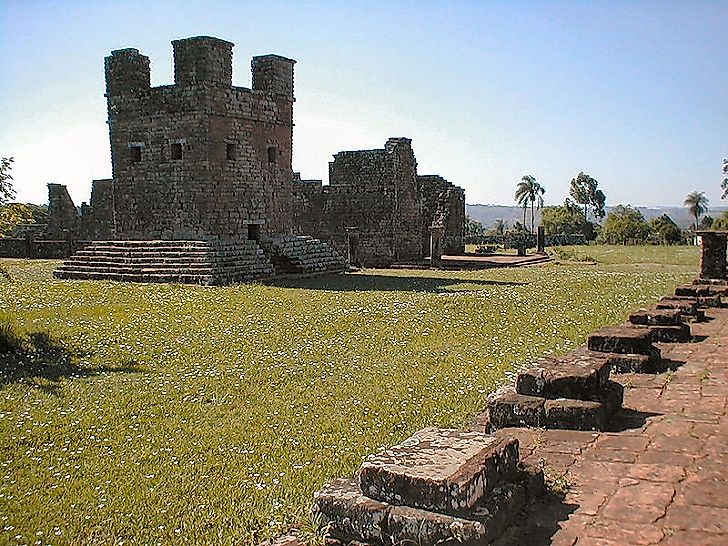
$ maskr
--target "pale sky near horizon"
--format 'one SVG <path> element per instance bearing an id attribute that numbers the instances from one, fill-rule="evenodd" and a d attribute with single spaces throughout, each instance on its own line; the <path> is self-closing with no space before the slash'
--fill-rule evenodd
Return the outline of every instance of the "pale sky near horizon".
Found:
<path id="1" fill-rule="evenodd" d="M 91 180 L 111 177 L 104 91 L 103 59 L 112 50 L 132 46 L 151 58 L 153 86 L 173 83 L 171 39 L 208 34 L 234 42 L 234 85 L 249 87 L 251 56 L 275 52 L 295 59 L 294 168 L 305 178 L 327 179 L 331 155 L 342 150 L 381 148 L 389 136 L 412 137 L 420 174 L 438 174 L 465 188 L 467 203 L 513 204 L 514 187 L 524 174 L 532 174 L 547 190 L 546 203 L 564 202 L 570 179 L 583 169 L 598 180 L 610 204 L 679 205 L 691 190 L 704 191 L 714 206 L 728 205 L 720 199 L 721 162 L 728 154 L 728 1 L 653 2 L 525 1 L 501 2 L 344 2 L 102 1 L 0 1 L 0 156 L 16 158 L 12 172 L 19 201 L 46 203 L 48 182 L 66 184 L 77 205 L 89 199 Z"/>

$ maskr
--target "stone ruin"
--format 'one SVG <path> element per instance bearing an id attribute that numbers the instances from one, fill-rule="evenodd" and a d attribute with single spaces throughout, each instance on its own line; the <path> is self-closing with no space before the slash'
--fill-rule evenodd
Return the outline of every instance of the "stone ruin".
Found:
<path id="1" fill-rule="evenodd" d="M 438 175 L 417 175 L 417 164 L 409 138 L 390 138 L 382 149 L 339 152 L 329 166 L 329 184 L 325 187 L 321 180 L 302 180 L 298 176 L 294 184 L 295 222 L 302 232 L 311 233 L 331 243 L 342 252 L 347 251 L 353 228 L 358 240 L 356 259 L 360 264 L 384 267 L 403 262 L 420 263 L 430 254 L 430 226 L 438 226 L 444 229 L 444 245 L 442 252 L 448 254 L 462 254 L 464 250 L 465 200 L 464 191 Z"/>
<path id="2" fill-rule="evenodd" d="M 444 229 L 445 252 L 464 252 L 465 193 L 439 176 L 419 176 L 410 139 L 390 138 L 383 149 L 337 153 L 330 165 L 330 185 L 302 179 L 292 171 L 293 81 L 294 60 L 275 55 L 256 56 L 252 61 L 252 89 L 232 85 L 232 42 L 204 36 L 173 41 L 175 84 L 150 87 L 150 59 L 134 49 L 115 50 L 105 59 L 106 91 L 113 178 L 93 181 L 90 203 L 77 210 L 64 186 L 49 183 L 50 219 L 46 238 L 92 241 L 55 272 L 57 277 L 131 280 L 199 282 L 216 284 L 265 278 L 278 274 L 307 274 L 346 269 L 344 255 L 357 265 L 386 266 L 399 262 L 423 263 L 430 252 L 430 226 Z"/>
<path id="3" fill-rule="evenodd" d="M 361 467 L 356 480 L 338 479 L 330 481 L 315 495 L 313 513 L 319 517 L 322 524 L 329 526 L 330 537 L 342 544 L 359 543 L 375 545 L 399 544 L 476 546 L 489 543 L 511 524 L 527 503 L 542 493 L 544 488 L 543 472 L 539 469 L 525 468 L 520 464 L 518 440 L 507 435 L 430 428 L 419 431 L 403 443 L 369 457 Z"/>
<path id="4" fill-rule="evenodd" d="M 517 523 L 523 508 L 545 492 L 543 470 L 520 461 L 516 427 L 594 431 L 606 431 L 622 406 L 624 387 L 611 379 L 611 373 L 660 373 L 669 369 L 655 343 L 692 343 L 690 323 L 705 320 L 705 309 L 725 306 L 728 295 L 728 278 L 725 267 L 727 234 L 709 235 L 720 243 L 704 245 L 700 276 L 693 284 L 677 287 L 675 296 L 661 299 L 654 307 L 631 313 L 628 323 L 599 330 L 588 337 L 587 345 L 562 356 L 546 356 L 520 369 L 514 384 L 489 395 L 486 411 L 476 418 L 470 430 L 423 429 L 402 443 L 365 459 L 355 479 L 330 480 L 314 496 L 312 511 L 329 533 L 329 545 L 366 544 L 379 546 L 408 543 L 427 546 L 488 544 L 499 537 L 510 524 Z M 270 544 L 300 545 L 294 534 Z"/>

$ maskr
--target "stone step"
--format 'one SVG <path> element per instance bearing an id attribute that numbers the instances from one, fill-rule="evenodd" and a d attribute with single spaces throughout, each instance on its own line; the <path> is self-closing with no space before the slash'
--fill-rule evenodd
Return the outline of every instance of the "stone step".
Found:
<path id="1" fill-rule="evenodd" d="M 654 342 L 677 343 L 687 343 L 692 340 L 691 331 L 689 325 L 685 323 L 677 325 L 661 325 L 653 326 L 633 325 L 634 328 L 649 330 L 651 340 Z"/>
<path id="2" fill-rule="evenodd" d="M 616 373 L 661 373 L 667 369 L 667 365 L 662 361 L 660 350 L 656 347 L 650 355 L 623 353 L 612 353 L 591 351 L 585 345 L 573 351 L 574 355 L 580 353 L 601 355 L 607 359 L 611 372 Z"/>
<path id="3" fill-rule="evenodd" d="M 312 511 L 315 517 L 320 517 L 322 524 L 328 526 L 330 536 L 346 544 L 437 546 L 482 546 L 490 543 L 518 518 L 521 511 L 528 503 L 541 495 L 544 489 L 543 472 L 534 470 L 528 472 L 520 471 L 513 482 L 501 485 L 484 498 L 468 513 L 459 517 L 406 506 L 399 506 L 372 499 L 363 494 L 355 481 L 344 479 L 332 480 L 315 494 Z"/>
<path id="4" fill-rule="evenodd" d="M 358 480 L 361 491 L 369 498 L 396 505 L 402 505 L 456 515 L 469 510 L 485 495 L 498 485 L 512 480 L 516 473 L 519 457 L 517 439 L 497 437 L 476 432 L 448 429 L 426 428 L 416 433 L 404 442 L 367 458 L 360 468 Z"/>
<path id="5" fill-rule="evenodd" d="M 519 394 L 512 388 L 506 388 L 490 395 L 488 399 L 488 409 L 491 428 L 496 429 L 514 427 L 545 428 L 579 430 L 604 430 L 610 418 L 622 405 L 624 388 L 618 383 L 609 380 L 596 400 L 582 400 L 566 398 L 553 399 Z"/>
<path id="6" fill-rule="evenodd" d="M 685 297 L 684 298 L 672 297 L 662 297 L 655 306 L 657 310 L 664 309 L 676 309 L 680 311 L 683 317 L 697 321 L 705 321 L 705 312 L 698 307 L 698 299 Z"/>
<path id="7" fill-rule="evenodd" d="M 588 348 L 593 351 L 615 353 L 626 353 L 650 355 L 656 349 L 652 344 L 649 330 L 645 329 L 634 328 L 630 325 L 618 325 L 604 328 L 588 336 Z"/>
<path id="8" fill-rule="evenodd" d="M 592 353 L 572 353 L 559 357 L 544 357 L 539 359 L 526 369 L 518 374 L 516 382 L 516 392 L 523 395 L 536 396 L 552 399 L 557 398 L 568 398 L 588 400 L 592 400 L 599 396 L 609 379 L 610 365 L 608 358 L 602 353 L 590 352 Z"/>
<path id="9" fill-rule="evenodd" d="M 673 326 L 682 324 L 682 314 L 680 310 L 676 308 L 668 309 L 642 309 L 632 313 L 629 317 L 629 322 L 635 325 L 660 326 Z"/>
<path id="10" fill-rule="evenodd" d="M 728 288 L 722 285 L 708 284 L 691 284 L 679 286 L 675 289 L 675 295 L 680 296 L 696 297 L 715 296 L 728 296 Z"/>
<path id="11" fill-rule="evenodd" d="M 65 279 L 110 280 L 129 282 L 170 282 L 214 285 L 268 278 L 273 275 L 273 266 L 254 241 L 247 241 L 237 245 L 228 244 L 224 245 L 202 241 L 191 245 L 181 241 L 122 241 L 92 245 L 69 259 L 53 273 L 56 278 Z"/>

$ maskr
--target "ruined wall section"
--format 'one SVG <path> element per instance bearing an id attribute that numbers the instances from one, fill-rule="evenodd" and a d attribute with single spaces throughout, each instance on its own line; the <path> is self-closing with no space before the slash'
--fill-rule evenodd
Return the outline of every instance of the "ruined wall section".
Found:
<path id="1" fill-rule="evenodd" d="M 113 190 L 113 179 L 92 180 L 92 190 L 89 204 L 82 203 L 81 208 L 81 226 L 79 237 L 84 240 L 109 240 L 115 238 L 114 221 Z"/>
<path id="2" fill-rule="evenodd" d="M 114 51 L 106 60 L 107 94 L 114 185 L 113 190 L 117 239 L 193 239 L 234 241 L 247 239 L 249 224 L 261 226 L 261 231 L 268 234 L 289 232 L 291 189 L 293 60 L 271 55 L 253 59 L 253 89 L 232 86 L 232 43 L 214 38 L 198 37 L 173 42 L 175 63 L 175 84 L 153 88 L 149 87 L 149 59 L 133 49 Z"/>
<path id="3" fill-rule="evenodd" d="M 80 225 L 80 215 L 65 185 L 50 183 L 47 184 L 49 196 L 48 215 L 48 224 L 44 235 L 45 239 L 58 240 L 74 239 L 78 237 Z"/>
<path id="4" fill-rule="evenodd" d="M 409 139 L 389 139 L 384 149 L 339 152 L 329 166 L 329 185 L 325 186 L 319 181 L 303 181 L 297 178 L 294 183 L 295 193 L 294 221 L 300 232 L 310 234 L 330 242 L 342 253 L 346 253 L 347 238 L 346 227 L 356 227 L 359 231 L 359 258 L 363 264 L 373 266 L 387 266 L 396 262 L 421 260 L 423 256 L 422 241 L 421 200 L 416 175 L 416 162 Z"/>
<path id="5" fill-rule="evenodd" d="M 452 184 L 442 177 L 437 175 L 418 175 L 423 204 L 422 214 L 423 228 L 423 243 L 425 250 L 429 249 L 429 226 L 436 225 L 445 227 L 444 235 L 443 248 L 443 254 L 460 254 L 464 252 L 465 210 L 465 193 L 463 189 Z"/>

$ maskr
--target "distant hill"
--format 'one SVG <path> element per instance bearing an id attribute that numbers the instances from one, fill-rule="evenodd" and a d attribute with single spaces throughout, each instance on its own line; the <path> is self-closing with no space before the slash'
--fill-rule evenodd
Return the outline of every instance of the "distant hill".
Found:
<path id="1" fill-rule="evenodd" d="M 516 221 L 523 222 L 523 209 L 516 206 L 469 204 L 466 207 L 466 213 L 475 220 L 482 223 L 487 228 L 491 228 L 497 220 L 502 219 L 508 227 L 513 226 Z M 686 208 L 677 206 L 666 206 L 664 207 L 636 207 L 648 221 L 655 217 L 666 214 L 677 224 L 683 228 L 689 227 L 693 221 Z M 723 211 L 728 210 L 725 206 L 719 207 L 710 207 L 707 214 L 716 218 L 721 215 Z M 536 222 L 540 222 L 540 213 L 536 211 Z M 530 207 L 527 211 L 527 220 L 530 224 Z M 607 207 L 608 214 L 613 207 Z"/>

